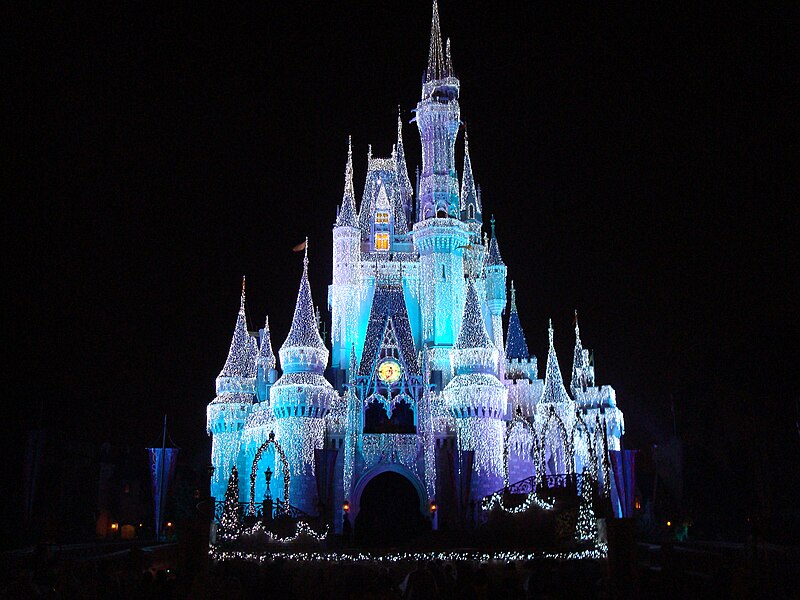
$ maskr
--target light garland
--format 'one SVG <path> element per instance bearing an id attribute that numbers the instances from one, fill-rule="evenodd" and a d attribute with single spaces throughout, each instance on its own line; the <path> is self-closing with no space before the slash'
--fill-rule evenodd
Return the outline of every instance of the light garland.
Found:
<path id="1" fill-rule="evenodd" d="M 249 529 L 245 529 L 241 531 L 241 537 L 259 535 L 263 534 L 270 542 L 283 544 L 292 543 L 304 536 L 309 537 L 317 541 L 322 541 L 327 538 L 330 527 L 326 526 L 324 532 L 320 533 L 315 532 L 305 521 L 297 521 L 294 535 L 284 537 L 280 537 L 273 532 L 267 529 L 263 522 L 259 521 Z"/>
<path id="2" fill-rule="evenodd" d="M 485 563 L 492 562 L 499 562 L 503 563 L 547 559 L 563 561 L 570 560 L 601 560 L 607 558 L 608 548 L 604 542 L 598 542 L 591 548 L 569 552 L 540 552 L 506 551 L 485 552 L 475 551 L 439 551 L 392 553 L 381 554 L 364 552 L 274 552 L 262 553 L 226 550 L 211 546 L 208 553 L 213 561 L 240 560 L 263 563 L 278 559 L 302 562 L 349 563 L 389 563 L 427 561 L 457 562 L 464 561 Z"/>
<path id="3" fill-rule="evenodd" d="M 594 540 L 597 535 L 597 527 L 595 514 L 592 505 L 592 494 L 589 475 L 585 469 L 582 476 L 579 490 L 580 502 L 578 516 L 576 526 L 576 538 L 580 541 Z"/>
<path id="4" fill-rule="evenodd" d="M 506 507 L 503 501 L 503 496 L 501 492 L 496 492 L 482 499 L 482 510 L 489 511 L 496 505 L 500 507 L 504 512 L 512 514 L 518 514 L 528 511 L 533 504 L 541 509 L 548 511 L 553 510 L 555 504 L 541 499 L 537 497 L 535 490 L 527 494 L 523 502 L 518 506 L 510 508 Z"/>
<path id="5" fill-rule="evenodd" d="M 222 540 L 229 540 L 236 539 L 240 532 L 242 515 L 241 507 L 239 503 L 239 482 L 238 471 L 235 465 L 233 465 L 227 488 L 225 493 L 223 511 L 220 520 L 218 532 Z"/>
<path id="6" fill-rule="evenodd" d="M 290 507 L 290 486 L 291 472 L 288 459 L 281 445 L 276 441 L 274 433 L 270 431 L 269 439 L 260 446 L 256 452 L 252 462 L 252 466 L 250 474 L 250 513 L 255 515 L 255 504 L 256 500 L 255 495 L 256 482 L 258 474 L 258 464 L 264 452 L 271 446 L 273 447 L 277 456 L 280 457 L 281 473 L 284 480 L 284 497 L 283 502 L 286 507 Z"/>

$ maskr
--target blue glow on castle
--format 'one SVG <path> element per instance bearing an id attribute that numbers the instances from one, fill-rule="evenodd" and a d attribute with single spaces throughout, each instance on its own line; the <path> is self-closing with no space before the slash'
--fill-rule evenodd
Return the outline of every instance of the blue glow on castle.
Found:
<path id="1" fill-rule="evenodd" d="M 401 118 L 398 114 L 396 144 L 389 158 L 368 155 L 368 170 L 360 203 L 356 206 L 352 150 L 348 148 L 343 196 L 333 228 L 333 274 L 327 295 L 331 318 L 331 347 L 322 340 L 308 276 L 309 261 L 307 244 L 291 330 L 279 351 L 280 371 L 267 324 L 256 334 L 246 331 L 244 284 L 228 359 L 216 380 L 216 396 L 207 409 L 207 428 L 212 437 L 212 496 L 223 499 L 230 479 L 238 481 L 238 499 L 243 503 L 261 502 L 266 495 L 312 515 L 323 514 L 339 533 L 346 518 L 354 525 L 360 510 L 361 494 L 375 476 L 390 471 L 406 477 L 418 493 L 421 513 L 429 517 L 432 504 L 438 506 L 432 524 L 479 518 L 484 499 L 507 485 L 534 475 L 589 473 L 616 502 L 607 452 L 619 449 L 624 423 L 611 386 L 596 386 L 594 368 L 580 338 L 576 315 L 575 347 L 569 391 L 565 388 L 549 329 L 550 346 L 542 379 L 535 358 L 529 354 L 512 283 L 510 305 L 507 296 L 508 267 L 502 259 L 493 217 L 485 230 L 483 200 L 474 179 L 468 141 L 463 135 L 465 157 L 461 174 L 456 170 L 455 151 L 461 129 L 460 84 L 452 65 L 449 40 L 443 46 L 437 7 L 434 2 L 429 58 L 414 119 L 421 139 L 422 165 L 414 187 L 407 171 Z M 269 467 L 274 472 L 269 491 L 263 472 Z M 240 477 L 231 477 L 234 465 Z"/>

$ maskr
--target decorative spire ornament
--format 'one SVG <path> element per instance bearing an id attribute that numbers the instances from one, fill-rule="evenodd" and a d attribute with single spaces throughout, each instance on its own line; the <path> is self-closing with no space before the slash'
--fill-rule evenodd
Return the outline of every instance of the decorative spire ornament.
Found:
<path id="1" fill-rule="evenodd" d="M 463 174 L 463 179 L 460 198 L 460 209 L 467 219 L 472 219 L 480 216 L 481 209 L 477 195 L 477 191 L 474 179 L 469 148 L 468 136 L 465 129 L 464 149 L 465 147 Z M 472 215 L 470 216 L 469 206 L 472 206 Z"/>
<path id="2" fill-rule="evenodd" d="M 495 231 L 495 218 L 493 214 L 491 217 L 491 238 L 489 242 L 489 246 L 487 262 L 487 266 L 492 266 L 505 265 L 501 257 Z"/>
<path id="3" fill-rule="evenodd" d="M 580 335 L 577 310 L 576 309 L 574 314 L 575 330 L 575 345 L 572 370 L 571 385 L 571 390 L 574 396 L 586 390 L 586 368 L 588 366 L 585 362 L 585 354 L 583 350 Z"/>
<path id="4" fill-rule="evenodd" d="M 264 369 L 265 373 L 276 368 L 276 361 L 271 342 L 271 335 L 269 325 L 269 319 L 268 315 L 265 319 L 264 332 L 258 352 L 258 356 L 256 362 L 256 366 Z"/>

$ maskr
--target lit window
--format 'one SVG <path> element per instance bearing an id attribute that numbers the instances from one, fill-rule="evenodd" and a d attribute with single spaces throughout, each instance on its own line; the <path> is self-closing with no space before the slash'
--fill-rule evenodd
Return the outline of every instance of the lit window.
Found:
<path id="1" fill-rule="evenodd" d="M 389 213 L 387 212 L 376 212 L 375 222 L 379 224 L 388 224 L 389 222 Z"/>
<path id="2" fill-rule="evenodd" d="M 381 251 L 389 251 L 389 233 L 375 233 L 375 249 Z"/>

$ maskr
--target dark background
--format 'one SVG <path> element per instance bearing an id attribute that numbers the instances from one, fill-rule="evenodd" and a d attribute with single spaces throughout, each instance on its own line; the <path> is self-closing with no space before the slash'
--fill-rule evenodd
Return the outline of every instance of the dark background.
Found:
<path id="1" fill-rule="evenodd" d="M 361 197 L 368 143 L 377 157 L 390 154 L 398 104 L 407 123 L 418 100 L 430 29 L 430 3 L 347 3 L 264 3 L 255 7 L 175 8 L 134 4 L 102 10 L 57 6 L 9 15 L 5 47 L 12 189 L 5 195 L 6 350 L 5 435 L 11 489 L 21 469 L 23 431 L 39 424 L 72 439 L 143 447 L 158 441 L 163 414 L 168 412 L 172 437 L 188 453 L 206 450 L 205 405 L 214 397 L 214 379 L 224 363 L 237 311 L 241 275 L 247 275 L 249 325 L 256 330 L 269 312 L 276 351 L 287 333 L 302 264 L 290 248 L 309 235 L 312 290 L 327 319 L 326 295 L 331 276 L 331 227 L 342 191 L 347 135 L 353 135 L 357 195 Z M 461 81 L 462 118 L 469 126 L 473 166 L 486 217 L 495 214 L 501 252 L 518 289 L 518 303 L 529 346 L 544 366 L 547 319 L 552 316 L 562 372 L 570 376 L 573 308 L 579 309 L 584 346 L 595 350 L 598 383 L 614 385 L 627 423 L 626 446 L 643 449 L 677 435 L 685 442 L 687 497 L 697 515 L 724 512 L 736 523 L 756 506 L 778 525 L 797 518 L 798 469 L 797 393 L 797 153 L 790 148 L 797 104 L 789 85 L 798 75 L 788 59 L 798 37 L 797 19 L 768 7 L 733 11 L 643 4 L 613 7 L 599 3 L 489 7 L 445 0 L 440 7 L 443 35 L 451 37 L 454 66 Z M 410 175 L 421 158 L 414 124 L 403 129 Z"/>

